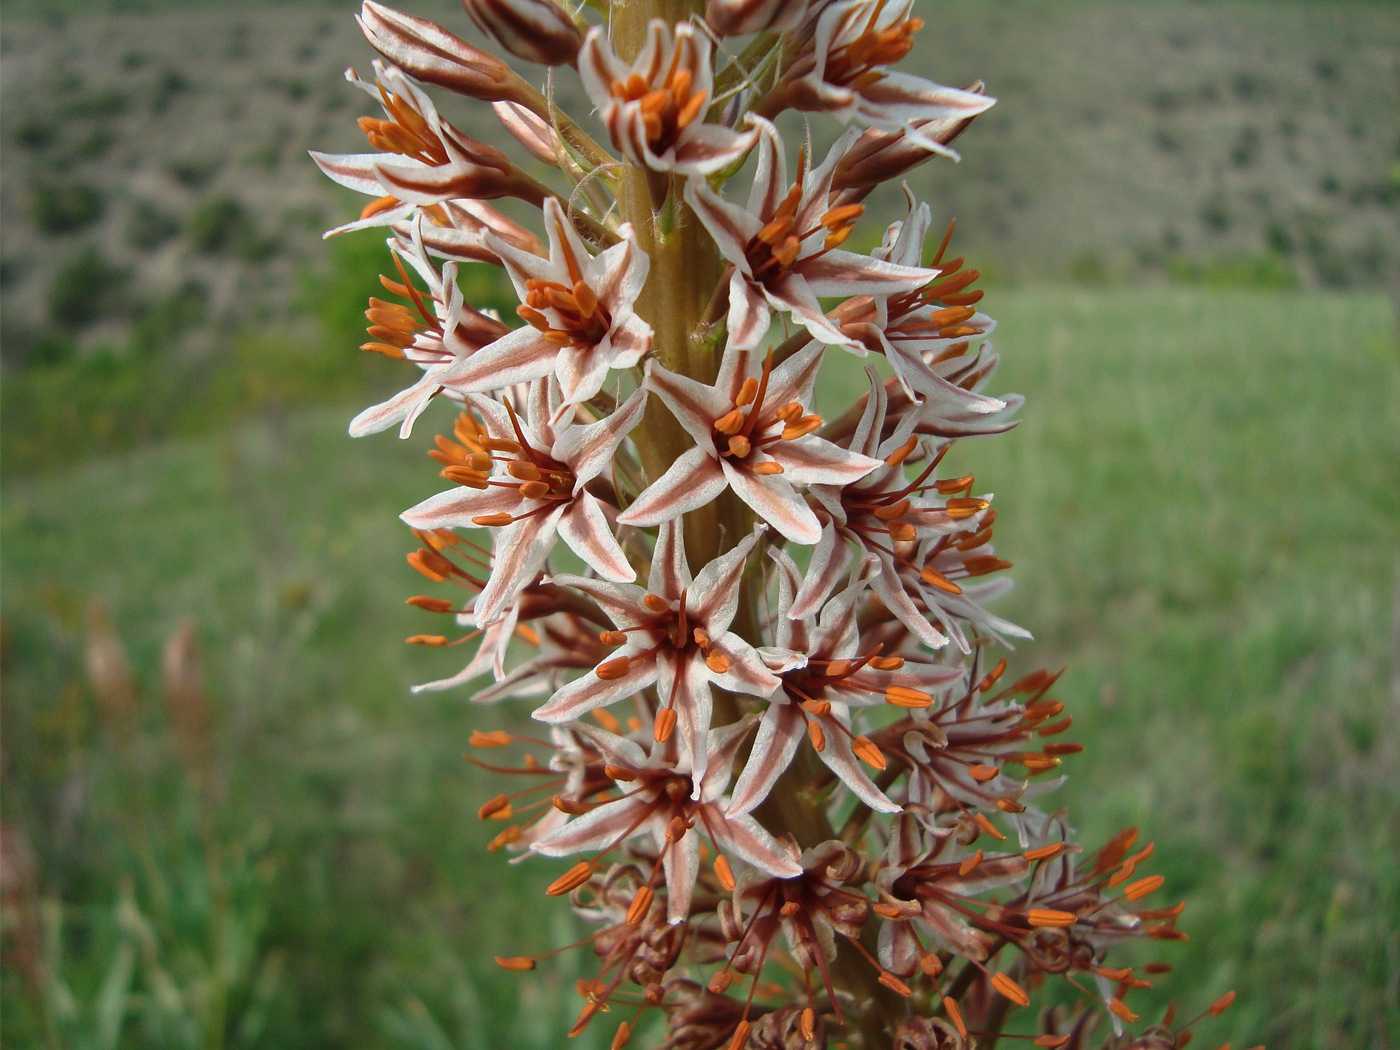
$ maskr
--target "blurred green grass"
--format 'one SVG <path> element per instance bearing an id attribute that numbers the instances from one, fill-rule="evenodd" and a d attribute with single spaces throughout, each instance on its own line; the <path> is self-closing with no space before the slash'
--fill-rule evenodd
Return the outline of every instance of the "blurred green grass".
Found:
<path id="1" fill-rule="evenodd" d="M 7 473 L 4 506 L 4 819 L 32 841 L 48 928 L 63 917 L 63 966 L 47 978 L 51 1046 L 552 1046 L 569 1018 L 579 952 L 522 979 L 496 971 L 490 957 L 572 941 L 572 924 L 540 895 L 554 865 L 509 866 L 481 849 L 493 829 L 475 822 L 474 807 L 495 790 L 460 760 L 467 732 L 522 712 L 473 710 L 461 695 L 409 698 L 406 685 L 453 669 L 453 654 L 404 649 L 398 639 L 425 626 L 401 598 L 417 588 L 395 513 L 436 486 L 422 444 L 343 436 L 351 407 L 317 405 L 349 394 L 369 364 L 274 342 L 232 375 L 262 376 L 270 392 L 245 419 L 246 388 L 209 402 L 229 409 L 150 434 L 164 443 L 127 452 L 91 447 L 76 408 L 67 429 L 50 415 L 63 389 L 6 396 L 6 460 L 16 439 L 65 445 L 68 454 L 34 453 L 45 474 Z M 1006 363 L 996 388 L 1030 395 L 1024 425 L 1007 438 L 965 445 L 952 463 L 998 494 L 1000 551 L 1016 563 L 1017 589 L 1003 610 L 1038 634 L 1017 662 L 1070 667 L 1061 689 L 1087 747 L 1057 799 L 1091 841 L 1133 822 L 1160 843 L 1154 863 L 1188 904 L 1189 943 L 1165 954 L 1179 966 L 1144 1003 L 1176 998 L 1191 1012 L 1233 986 L 1240 1003 L 1202 1034 L 1203 1045 L 1380 1046 L 1396 1032 L 1400 912 L 1396 626 L 1400 371 L 1391 305 L 1378 295 L 1045 289 L 996 291 L 991 299 Z M 158 695 L 160 644 L 186 616 L 197 620 L 214 714 L 215 801 L 204 803 L 181 767 Z M 142 685 L 135 735 L 120 733 L 86 680 L 84 611 L 92 597 L 105 601 Z M 7 1035 L 14 1045 L 42 1044 L 45 1021 L 20 973 L 7 965 L 3 986 Z M 237 890 L 214 909 L 208 842 Z M 79 378 L 68 385 L 80 404 L 107 404 Z M 845 386 L 859 371 L 842 360 L 831 385 Z M 420 438 L 449 417 L 441 409 L 420 424 Z"/>

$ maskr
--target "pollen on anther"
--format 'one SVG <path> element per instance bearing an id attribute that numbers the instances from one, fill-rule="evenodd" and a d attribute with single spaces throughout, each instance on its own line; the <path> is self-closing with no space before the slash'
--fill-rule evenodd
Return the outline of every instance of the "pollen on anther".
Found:
<path id="1" fill-rule="evenodd" d="M 584 884 L 592 875 L 592 864 L 587 861 L 580 861 L 574 865 L 551 883 L 546 889 L 547 896 L 561 896 Z"/>
<path id="2" fill-rule="evenodd" d="M 969 1032 L 956 1001 L 951 996 L 944 996 L 942 1002 L 949 1019 L 961 1037 L 967 1040 Z"/>
<path id="3" fill-rule="evenodd" d="M 1139 1015 L 1128 1007 L 1121 999 L 1115 997 L 1109 1000 L 1108 1005 L 1109 1009 L 1122 1020 L 1129 1023 L 1135 1022 L 1139 1019 Z"/>
<path id="4" fill-rule="evenodd" d="M 501 730 L 486 731 L 480 730 L 473 730 L 469 736 L 468 745 L 474 748 L 492 748 L 506 746 L 510 744 L 512 740 L 511 736 L 508 732 Z"/>
<path id="5" fill-rule="evenodd" d="M 674 708 L 667 707 L 659 710 L 656 715 L 653 730 L 654 739 L 659 743 L 664 743 L 668 741 L 674 730 L 677 720 L 677 715 Z"/>
<path id="6" fill-rule="evenodd" d="M 1007 999 L 1019 1006 L 1024 1007 L 1029 1005 L 1030 999 L 1025 990 L 1014 980 L 1006 974 L 998 972 L 992 975 L 990 982 L 994 990 Z"/>
<path id="7" fill-rule="evenodd" d="M 878 978 L 879 983 L 890 989 L 902 997 L 909 998 L 912 994 L 912 989 L 902 980 L 888 971 L 881 971 Z"/>
<path id="8" fill-rule="evenodd" d="M 1232 1005 L 1236 998 L 1236 992 L 1232 990 L 1219 997 L 1209 1008 L 1208 1011 L 1212 1016 L 1218 1016 L 1224 1012 Z"/>
<path id="9" fill-rule="evenodd" d="M 732 892 L 737 884 L 728 860 L 723 854 L 716 856 L 713 866 L 715 876 L 726 891 Z"/>

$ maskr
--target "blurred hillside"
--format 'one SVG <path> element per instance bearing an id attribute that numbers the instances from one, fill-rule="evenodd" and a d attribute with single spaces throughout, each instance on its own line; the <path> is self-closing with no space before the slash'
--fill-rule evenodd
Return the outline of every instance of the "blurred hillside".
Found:
<path id="1" fill-rule="evenodd" d="M 425 1050 L 556 1045 L 591 957 L 570 952 L 521 981 L 490 957 L 566 944 L 579 934 L 564 910 L 539 907 L 552 865 L 507 867 L 472 812 L 496 781 L 461 761 L 468 732 L 523 720 L 528 707 L 479 708 L 462 693 L 411 698 L 408 684 L 453 671 L 461 650 L 427 652 L 398 644 L 425 621 L 402 600 L 422 583 L 402 561 L 409 537 L 394 515 L 438 484 L 423 449 L 451 412 L 434 405 L 412 443 L 345 438 L 352 412 L 402 383 L 404 365 L 355 351 L 384 253 L 376 235 L 320 240 L 362 202 L 322 180 L 304 151 L 362 149 L 354 121 L 366 102 L 339 74 L 372 58 L 350 18 L 355 2 L 260 5 L 210 0 L 8 0 L 0 30 L 0 407 L 3 417 L 3 591 L 0 595 L 0 904 L 4 909 L 0 1002 L 5 1047 Z M 1290 1050 L 1400 1047 L 1400 797 L 1400 588 L 1394 542 L 1400 517 L 1400 294 L 1400 7 L 1390 4 L 1039 1 L 957 6 L 920 1 L 928 10 L 923 73 L 953 84 L 983 78 L 1002 102 L 962 140 L 963 162 L 929 165 L 918 189 L 959 224 L 957 248 L 985 271 L 1005 367 L 994 388 L 1028 395 L 1024 425 L 1003 439 L 957 449 L 954 464 L 997 492 L 999 547 L 1016 565 L 1017 588 L 999 611 L 1035 629 L 1016 666 L 1069 666 L 1062 690 L 1085 748 L 1058 794 L 1090 841 L 1140 823 L 1193 936 L 1145 1002 L 1193 1010 L 1233 987 L 1241 998 L 1198 1042 Z M 467 300 L 507 308 L 489 267 L 463 268 Z M 468 32 L 455 0 L 397 0 Z M 858 377 L 857 363 L 838 354 L 823 380 L 834 395 Z M 449 98 L 447 113 L 483 138 L 499 134 Z"/>
<path id="2" fill-rule="evenodd" d="M 1139 3 L 1017 3 L 930 17 L 914 67 L 949 84 L 983 79 L 1002 101 L 964 140 L 965 161 L 924 168 L 916 188 L 963 224 L 962 247 L 992 276 L 1007 281 L 1066 279 L 1091 283 L 1187 282 L 1280 287 L 1398 287 L 1400 273 L 1400 18 L 1392 5 Z M 372 56 L 349 16 L 355 5 L 270 6 L 22 2 L 11 4 L 0 38 L 0 88 L 4 92 L 0 343 L 7 368 L 49 364 L 100 351 L 211 353 L 226 345 L 230 331 L 284 327 L 292 312 L 294 275 L 325 258 L 316 232 L 350 215 L 359 204 L 329 187 L 306 157 L 306 149 L 363 149 L 354 121 L 366 101 L 339 78 L 346 64 L 366 68 Z M 447 99 L 445 111 L 475 135 L 500 141 L 477 107 Z M 411 4 L 470 36 L 468 20 L 453 4 Z M 110 8 L 147 8 L 146 13 L 72 13 Z M 567 96 L 576 78 L 565 72 L 559 88 Z"/>

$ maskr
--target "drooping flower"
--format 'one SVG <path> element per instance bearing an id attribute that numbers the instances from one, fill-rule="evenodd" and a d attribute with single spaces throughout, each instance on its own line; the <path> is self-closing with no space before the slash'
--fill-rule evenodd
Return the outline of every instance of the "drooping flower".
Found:
<path id="1" fill-rule="evenodd" d="M 468 395 L 469 412 L 461 414 L 454 429 L 456 441 L 439 438 L 439 451 L 446 466 L 442 474 L 458 484 L 404 512 L 402 519 L 412 527 L 422 529 L 488 527 L 494 531 L 493 558 L 489 580 L 477 600 L 473 614 L 478 624 L 491 624 L 542 568 L 557 535 L 594 571 L 609 580 L 631 581 L 636 575 L 612 533 L 608 506 L 588 489 L 608 467 L 615 452 L 643 416 L 647 391 L 639 389 L 610 415 L 582 426 L 561 415 L 561 393 L 552 376 L 532 383 L 523 409 L 516 409 L 509 397 L 501 401 L 479 395 Z"/>
<path id="2" fill-rule="evenodd" d="M 423 371 L 418 381 L 384 401 L 364 410 L 353 419 L 348 429 L 352 436 L 363 436 L 401 424 L 401 436 L 407 436 L 418 417 L 441 388 L 441 378 L 464 359 L 508 333 L 508 329 L 492 316 L 467 306 L 456 280 L 457 264 L 448 260 L 440 273 L 429 259 L 421 234 L 421 222 L 413 222 L 408 242 L 399 237 L 388 241 L 398 280 L 383 274 L 379 280 L 384 289 L 404 301 L 397 302 L 371 297 L 365 314 L 370 323 L 362 350 L 409 361 Z M 420 290 L 409 275 L 410 269 L 426 287 Z"/>
<path id="3" fill-rule="evenodd" d="M 733 945 L 725 965 L 711 981 L 711 987 L 726 985 L 733 972 L 759 975 L 780 933 L 796 966 L 808 974 L 817 974 L 838 1024 L 844 1020 L 830 966 L 837 954 L 836 936 L 855 942 L 869 917 L 870 901 L 858 888 L 863 879 L 864 860 L 857 851 L 839 840 L 826 840 L 803 851 L 799 859 L 800 875 L 778 878 L 763 872 L 751 872 L 738 880 L 728 901 L 721 901 L 716 909 L 725 938 Z M 792 1033 L 802 1040 L 794 1045 L 812 1045 L 819 1015 L 811 978 L 805 981 L 806 999 L 790 1008 Z"/>
<path id="4" fill-rule="evenodd" d="M 915 167 L 936 156 L 945 156 L 957 161 L 960 157 L 949 145 L 969 127 L 977 114 L 954 113 L 944 117 L 921 119 L 891 132 L 869 127 L 856 141 L 838 166 L 833 176 L 833 187 L 841 204 L 862 200 L 880 185 L 902 177 Z M 985 95 L 985 85 L 977 81 L 964 90 L 970 94 Z M 996 100 L 988 99 L 989 107 Z"/>
<path id="5" fill-rule="evenodd" d="M 545 199 L 541 186 L 523 175 L 501 151 L 470 137 L 439 116 L 431 99 L 395 66 L 375 60 L 376 86 L 361 81 L 351 69 L 346 79 L 379 100 L 385 118 L 361 118 L 360 125 L 376 152 L 333 155 L 311 151 L 311 157 L 325 174 L 340 185 L 374 198 L 362 213 L 361 219 L 405 203 L 425 207 L 460 198 L 489 199 L 514 196 L 538 205 Z"/>
<path id="6" fill-rule="evenodd" d="M 605 643 L 622 647 L 590 672 L 560 688 L 533 716 L 550 723 L 566 722 L 655 686 L 661 704 L 654 719 L 654 739 L 666 743 L 678 726 L 681 750 L 697 782 L 707 775 L 706 741 L 712 715 L 712 685 L 738 693 L 765 697 L 779 684 L 751 644 L 729 629 L 737 611 L 740 583 L 746 560 L 763 533 L 759 529 L 692 577 L 687 562 L 680 527 L 668 522 L 659 529 L 647 588 L 574 576 L 555 576 L 554 583 L 576 589 L 596 602 L 617 628 L 599 635 Z"/>
<path id="7" fill-rule="evenodd" d="M 728 816 L 724 794 L 736 752 L 753 727 L 747 719 L 707 732 L 708 744 L 695 752 L 711 756 L 707 772 L 698 776 L 684 756 L 676 757 L 674 747 L 658 743 L 647 756 L 635 741 L 592 731 L 592 737 L 606 753 L 608 769 L 624 796 L 591 809 L 532 844 L 535 852 L 556 857 L 584 853 L 607 854 L 634 836 L 649 836 L 654 844 L 665 876 L 669 922 L 682 923 L 690 916 L 690 902 L 699 867 L 700 835 L 707 836 L 721 857 L 733 857 L 780 879 L 801 874 L 797 860 L 750 816 Z M 581 862 L 580 874 L 587 876 L 597 859 Z M 562 877 L 555 886 L 568 884 Z"/>
<path id="8" fill-rule="evenodd" d="M 595 256 L 591 254 L 556 198 L 549 198 L 543 204 L 549 247 L 547 258 L 518 248 L 487 232 L 482 240 L 501 260 L 523 304 L 516 310 L 527 323 L 484 348 L 442 377 L 442 384 L 462 393 L 494 390 L 554 374 L 563 393 L 562 407 L 580 404 L 599 392 L 610 369 L 634 367 L 650 349 L 653 330 L 635 311 L 635 304 L 649 270 L 649 261 L 624 227 L 620 241 Z"/>
<path id="9" fill-rule="evenodd" d="M 922 963 L 936 975 L 942 968 L 935 955 L 939 949 L 978 963 L 986 962 L 997 942 L 995 933 L 983 928 L 980 911 L 985 893 L 1026 880 L 1032 864 L 1023 853 L 990 854 L 969 850 L 952 836 L 930 839 L 928 849 L 908 856 L 911 837 L 894 835 L 876 881 L 885 904 L 874 909 L 883 920 L 879 936 L 879 955 L 882 965 L 900 977 L 918 973 Z M 913 819 L 905 815 L 898 819 L 902 825 Z M 923 963 L 933 951 L 935 963 Z M 932 939 L 932 946 L 924 943 L 921 934 Z"/>
<path id="10" fill-rule="evenodd" d="M 977 599 L 987 597 L 977 586 L 960 583 L 1007 567 L 990 548 L 989 500 L 962 494 L 974 483 L 968 477 L 930 481 L 939 459 L 931 456 L 912 481 L 906 477 L 904 464 L 920 445 L 912 433 L 913 417 L 904 419 L 892 433 L 887 428 L 885 391 L 871 372 L 865 410 L 846 447 L 880 461 L 880 465 L 858 481 L 844 486 L 814 486 L 810 494 L 823 522 L 809 570 L 788 614 L 796 619 L 811 615 L 829 596 L 857 557 L 875 555 L 882 570 L 872 577 L 871 588 L 895 618 L 927 646 L 940 649 L 952 637 L 965 652 L 970 646 L 960 620 L 970 622 L 995 633 L 1026 637 L 1025 631 L 985 610 Z"/>
<path id="11" fill-rule="evenodd" d="M 579 53 L 579 73 L 587 93 L 608 130 L 612 142 L 628 159 L 653 171 L 695 175 L 709 174 L 736 163 L 753 145 L 757 133 L 752 128 L 741 132 L 704 119 L 712 102 L 713 82 L 710 41 L 688 22 L 673 26 L 656 18 L 649 23 L 645 44 L 632 63 L 622 62 L 613 51 L 600 27 L 590 31 Z"/>
<path id="12" fill-rule="evenodd" d="M 883 354 L 907 395 L 922 401 L 933 399 L 936 406 L 947 405 L 947 411 L 987 415 L 999 413 L 1007 407 L 1006 402 L 967 390 L 942 376 L 938 367 L 964 356 L 971 345 L 985 340 L 995 328 L 994 320 L 974 307 L 982 296 L 981 290 L 967 291 L 979 275 L 974 269 L 961 272 L 962 259 L 944 260 L 952 232 L 952 225 L 928 265 L 939 270 L 941 276 L 918 290 L 888 295 L 853 297 L 838 305 L 830 317 L 861 351 Z M 932 216 L 926 204 L 918 204 L 910 197 L 908 218 L 891 226 L 875 257 L 908 266 L 918 266 Z"/>
<path id="13" fill-rule="evenodd" d="M 840 487 L 859 479 L 880 465 L 878 460 L 840 448 L 813 434 L 823 420 L 807 411 L 823 347 L 815 343 L 775 368 L 769 353 L 760 367 L 757 353 L 730 349 L 723 359 L 719 375 L 712 387 L 652 364 L 645 385 L 660 397 L 696 443 L 618 517 L 623 524 L 650 525 L 666 521 L 711 502 L 727 487 L 788 540 L 811 545 L 821 536 L 820 523 L 794 486 L 819 484 Z"/>
<path id="14" fill-rule="evenodd" d="M 808 172 L 805 152 L 800 155 L 797 179 L 789 185 L 781 141 L 773 124 L 754 117 L 759 132 L 758 159 L 747 207 L 740 207 L 724 199 L 699 178 L 687 181 L 685 197 L 733 269 L 728 288 L 727 336 L 730 349 L 743 350 L 755 348 L 767 330 L 771 309 L 789 314 L 822 343 L 847 344 L 851 341 L 826 318 L 817 297 L 892 293 L 915 290 L 937 276 L 937 270 L 903 266 L 840 249 L 864 210 L 861 204 L 831 205 L 832 172 L 856 137 L 849 133 L 835 144 L 822 164 Z"/>
<path id="15" fill-rule="evenodd" d="M 903 130 L 909 141 L 932 151 L 941 149 L 936 136 L 925 130 L 931 122 L 965 120 L 986 110 L 995 101 L 982 94 L 942 86 L 927 79 L 887 68 L 912 51 L 914 35 L 923 27 L 923 20 L 912 15 L 913 0 L 842 0 L 816 5 L 802 25 L 789 37 L 806 45 L 776 88 L 757 106 L 766 113 L 789 107 L 800 110 L 826 112 L 843 122 L 856 121 L 870 127 L 891 131 Z"/>

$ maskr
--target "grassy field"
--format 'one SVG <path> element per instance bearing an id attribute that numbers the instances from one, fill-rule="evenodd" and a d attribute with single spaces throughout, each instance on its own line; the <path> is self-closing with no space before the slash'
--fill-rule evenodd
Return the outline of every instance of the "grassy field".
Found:
<path id="1" fill-rule="evenodd" d="M 401 598 L 416 588 L 394 513 L 436 485 L 420 445 L 343 437 L 350 405 L 268 413 L 216 431 L 7 483 L 4 504 L 4 799 L 7 859 L 27 839 L 35 856 L 30 875 L 5 885 L 7 913 L 22 949 L 6 960 L 3 1007 L 8 1045 L 74 1046 L 480 1047 L 557 1045 L 579 959 L 573 954 L 520 981 L 496 971 L 489 956 L 573 940 L 571 923 L 538 896 L 555 865 L 508 866 L 481 848 L 491 832 L 472 816 L 489 787 L 460 761 L 467 731 L 515 715 L 469 707 L 460 696 L 409 698 L 405 686 L 452 667 L 453 655 L 404 649 L 398 639 L 424 627 Z M 957 459 L 998 495 L 1000 549 L 1017 563 L 1018 588 L 1004 610 L 1038 634 L 1019 660 L 1071 667 L 1062 690 L 1087 748 L 1059 797 L 1090 840 L 1134 822 L 1159 843 L 1155 864 L 1189 903 L 1176 969 L 1159 990 L 1192 1010 L 1234 987 L 1240 1004 L 1201 1036 L 1202 1046 L 1393 1047 L 1400 1038 L 1400 801 L 1399 701 L 1400 370 L 1391 305 L 1375 295 L 1049 291 L 994 293 L 1006 363 L 1000 387 L 1030 395 L 1025 425 L 1009 437 L 964 448 Z M 207 684 L 208 730 L 161 699 L 161 646 L 185 618 L 196 622 Z M 93 689 L 84 663 L 102 662 L 88 608 L 102 600 L 134 666 L 136 689 Z"/>

